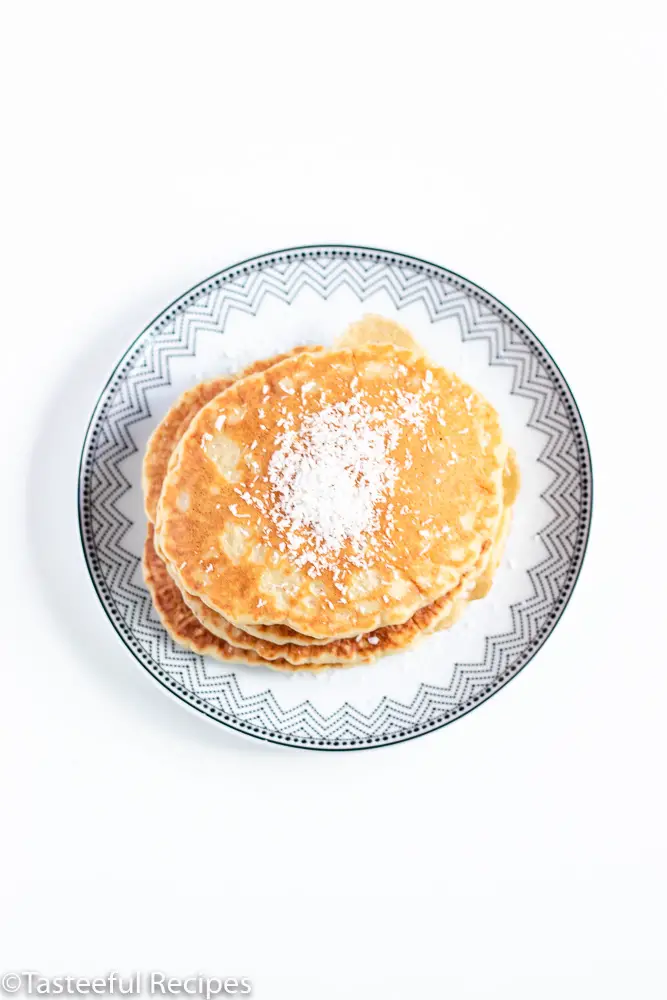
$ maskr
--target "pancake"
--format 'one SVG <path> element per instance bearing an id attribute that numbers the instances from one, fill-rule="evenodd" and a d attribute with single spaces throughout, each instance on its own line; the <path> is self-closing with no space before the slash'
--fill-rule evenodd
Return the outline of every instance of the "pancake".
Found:
<path id="1" fill-rule="evenodd" d="M 179 590 L 168 576 L 169 566 L 164 564 L 155 550 L 151 524 L 149 528 L 144 557 L 144 569 L 149 588 L 164 624 L 175 640 L 196 651 L 219 659 L 266 665 L 281 670 L 320 669 L 326 666 L 340 667 L 373 660 L 411 645 L 423 634 L 451 627 L 460 616 L 468 601 L 484 596 L 488 591 L 501 556 L 511 519 L 511 507 L 518 491 L 519 477 L 514 454 L 509 450 L 503 474 L 503 508 L 492 546 L 484 551 L 473 570 L 448 594 L 421 609 L 404 624 L 380 628 L 373 633 L 341 640 L 315 639 L 281 624 L 251 626 L 254 635 L 233 625 L 197 598 Z M 233 378 L 221 378 L 195 387 L 180 398 L 161 423 L 150 442 L 144 465 L 144 485 L 149 509 L 149 496 L 159 497 L 171 455 L 180 437 L 198 411 L 211 397 L 231 384 Z M 423 353 L 407 330 L 382 317 L 367 316 L 350 326 L 337 343 L 350 346 L 382 340 Z M 294 352 L 255 363 L 241 373 L 240 378 L 262 371 L 285 358 L 303 351 L 317 352 L 321 348 L 296 348 Z"/>
<path id="2" fill-rule="evenodd" d="M 414 354 L 426 357 L 425 352 L 409 331 L 394 321 L 375 314 L 365 314 L 361 320 L 353 322 L 335 342 L 336 348 L 356 348 L 371 343 L 386 343 L 411 350 Z"/>
<path id="3" fill-rule="evenodd" d="M 407 621 L 415 612 L 454 589 L 473 568 L 493 536 L 502 512 L 502 478 L 507 452 L 495 411 L 476 391 L 452 374 L 405 348 L 370 343 L 362 348 L 303 353 L 234 383 L 195 415 L 175 451 L 161 493 L 156 519 L 156 545 L 180 588 L 241 629 L 281 625 L 317 639 L 344 638 Z"/>
<path id="4" fill-rule="evenodd" d="M 327 640 L 304 636 L 285 626 L 258 626 L 249 634 L 248 630 L 240 630 L 201 602 L 198 598 L 183 592 L 183 600 L 205 628 L 215 636 L 241 648 L 252 649 L 268 659 L 278 658 L 282 655 L 293 663 L 300 664 L 307 659 L 318 662 L 334 662 L 351 658 L 351 653 L 359 647 L 332 644 Z M 163 419 L 149 443 L 144 464 L 144 485 L 146 498 L 160 494 L 170 455 L 196 412 L 198 402 L 204 405 L 209 394 L 214 394 L 216 383 L 226 388 L 234 378 L 222 379 L 205 382 L 184 393 Z M 429 604 L 430 614 L 418 614 L 410 627 L 402 631 L 396 627 L 391 635 L 391 644 L 397 649 L 408 645 L 416 625 L 422 630 L 433 621 L 438 630 L 451 624 L 451 613 L 446 615 L 442 600 L 438 606 Z M 383 318 L 370 317 L 349 328 L 345 335 L 351 343 L 364 340 L 370 327 L 374 336 L 392 337 L 397 329 L 403 342 L 411 335 L 389 321 L 375 322 Z M 269 365 L 269 361 L 261 361 L 244 370 L 243 375 L 265 370 Z M 305 647 L 317 644 L 325 647 L 319 655 L 308 656 Z M 271 360 L 278 362 L 288 355 L 283 355 Z M 283 651 L 275 649 L 275 644 L 285 647 Z M 482 585 L 478 581 L 475 596 Z M 483 578 L 488 577 L 488 569 L 483 573 Z M 459 599 L 457 608 L 463 607 Z M 494 542 L 494 553 L 498 547 Z"/>

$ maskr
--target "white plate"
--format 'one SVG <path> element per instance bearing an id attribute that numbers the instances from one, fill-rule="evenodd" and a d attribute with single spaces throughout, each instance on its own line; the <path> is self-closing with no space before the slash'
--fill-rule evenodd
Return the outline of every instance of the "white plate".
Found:
<path id="1" fill-rule="evenodd" d="M 85 558 L 98 596 L 115 629 L 139 662 L 164 686 L 201 713 L 243 734 L 288 745 L 318 749 L 352 749 L 396 743 L 442 727 L 490 697 L 521 670 L 548 638 L 568 601 L 581 568 L 589 532 L 592 491 L 590 456 L 582 421 L 566 381 L 540 342 L 510 310 L 479 287 L 444 268 L 405 255 L 353 246 L 315 246 L 286 250 L 250 259 L 211 276 L 165 309 L 135 340 L 112 373 L 95 407 L 84 443 L 79 478 L 79 517 Z M 141 554 L 146 528 L 141 489 L 141 460 L 148 437 L 178 394 L 207 376 L 236 371 L 249 362 L 303 343 L 327 343 L 365 312 L 382 313 L 408 327 L 434 360 L 450 368 L 485 394 L 499 411 L 506 437 L 517 452 L 523 480 L 506 553 L 489 597 L 470 605 L 456 627 L 425 639 L 413 650 L 351 669 L 289 675 L 254 666 L 220 663 L 177 647 L 160 624 L 142 579 Z"/>

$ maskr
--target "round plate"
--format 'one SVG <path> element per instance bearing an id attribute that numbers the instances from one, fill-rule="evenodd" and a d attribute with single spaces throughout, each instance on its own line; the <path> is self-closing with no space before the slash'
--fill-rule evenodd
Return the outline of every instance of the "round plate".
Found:
<path id="1" fill-rule="evenodd" d="M 250 259 L 208 278 L 170 305 L 140 334 L 121 359 L 100 396 L 86 434 L 79 475 L 79 519 L 85 559 L 97 594 L 116 631 L 141 665 L 176 696 L 211 719 L 248 736 L 288 745 L 316 749 L 355 749 L 392 744 L 424 734 L 456 720 L 499 690 L 525 666 L 551 634 L 576 584 L 589 534 L 592 491 L 590 454 L 581 417 L 565 379 L 538 339 L 510 310 L 484 290 L 447 269 L 402 254 L 348 245 L 298 247 Z M 523 481 L 506 552 L 489 597 L 473 603 L 453 629 L 427 637 L 413 650 L 354 668 L 288 675 L 257 666 L 222 664 L 178 647 L 164 631 L 142 580 L 141 557 L 146 525 L 141 492 L 141 462 L 148 436 L 180 393 L 197 382 L 304 343 L 331 343 L 347 324 L 367 312 L 380 313 L 407 326 L 432 357 L 483 392 L 499 411 L 506 437 L 517 453 Z"/>

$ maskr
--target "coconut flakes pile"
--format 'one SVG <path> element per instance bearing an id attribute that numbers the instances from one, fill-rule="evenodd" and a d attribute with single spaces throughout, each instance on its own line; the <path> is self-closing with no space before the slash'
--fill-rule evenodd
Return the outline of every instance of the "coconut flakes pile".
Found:
<path id="1" fill-rule="evenodd" d="M 311 563 L 315 570 L 322 570 L 348 541 L 353 553 L 362 555 L 367 537 L 379 528 L 378 503 L 391 492 L 398 474 L 398 467 L 391 454 L 397 446 L 401 431 L 400 425 L 378 407 L 371 407 L 356 394 L 348 400 L 331 405 L 306 416 L 297 431 L 291 427 L 281 435 L 269 464 L 268 475 L 273 495 L 272 519 L 283 535 L 298 567 Z"/>
<path id="2" fill-rule="evenodd" d="M 287 552 L 297 568 L 308 566 L 309 575 L 316 576 L 328 568 L 336 570 L 336 557 L 347 544 L 347 559 L 361 568 L 368 567 L 367 552 L 370 537 L 380 530 L 379 506 L 391 495 L 400 468 L 392 455 L 406 426 L 422 431 L 425 419 L 420 396 L 393 388 L 391 414 L 383 407 L 370 405 L 360 390 L 344 401 L 323 406 L 319 411 L 306 414 L 295 428 L 293 416 L 288 414 L 280 423 L 282 429 L 275 442 L 275 449 L 268 466 L 269 499 L 267 503 L 247 491 L 239 492 L 242 498 L 269 516 L 286 543 L 279 547 Z"/>

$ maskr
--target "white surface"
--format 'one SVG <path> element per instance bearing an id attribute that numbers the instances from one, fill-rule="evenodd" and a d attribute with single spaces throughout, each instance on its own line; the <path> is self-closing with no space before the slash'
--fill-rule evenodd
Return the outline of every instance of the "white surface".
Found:
<path id="1" fill-rule="evenodd" d="M 2 33 L 4 124 L 2 381 L 5 445 L 3 468 L 2 821 L 0 969 L 89 974 L 137 969 L 249 976 L 266 1000 L 423 997 L 553 999 L 659 997 L 665 987 L 665 709 L 663 452 L 665 232 L 665 33 L 659 4 L 510 4 L 409 5 L 395 16 L 379 5 L 212 4 L 16 5 Z M 590 551 L 573 600 L 551 639 L 521 676 L 479 710 L 436 735 L 392 748 L 350 755 L 297 753 L 245 742 L 210 725 L 161 692 L 118 643 L 91 590 L 80 554 L 75 520 L 76 466 L 87 417 L 111 364 L 131 337 L 168 301 L 204 275 L 255 252 L 322 239 L 385 246 L 435 260 L 481 283 L 516 310 L 553 351 L 581 406 L 593 453 L 596 496 Z"/>

